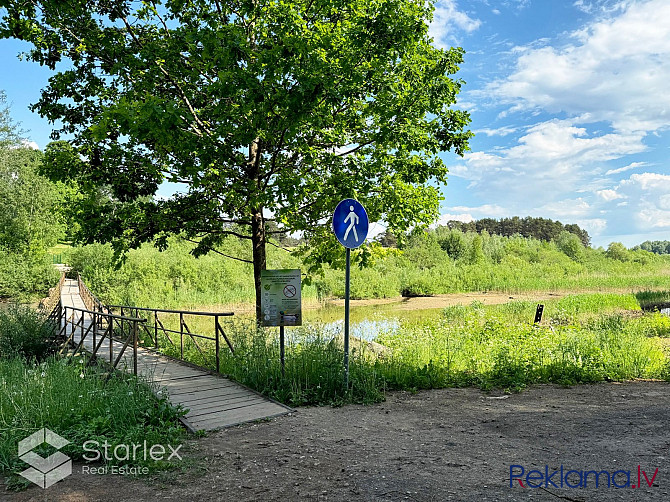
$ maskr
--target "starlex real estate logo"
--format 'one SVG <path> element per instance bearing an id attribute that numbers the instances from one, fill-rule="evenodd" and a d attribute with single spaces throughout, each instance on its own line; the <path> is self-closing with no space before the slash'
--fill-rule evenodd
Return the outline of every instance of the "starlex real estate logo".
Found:
<path id="1" fill-rule="evenodd" d="M 62 452 L 58 451 L 45 458 L 34 451 L 36 448 L 45 443 L 59 450 L 70 442 L 47 428 L 43 428 L 19 442 L 18 449 L 19 458 L 31 466 L 19 474 L 26 479 L 45 489 L 72 474 L 72 460 Z"/>

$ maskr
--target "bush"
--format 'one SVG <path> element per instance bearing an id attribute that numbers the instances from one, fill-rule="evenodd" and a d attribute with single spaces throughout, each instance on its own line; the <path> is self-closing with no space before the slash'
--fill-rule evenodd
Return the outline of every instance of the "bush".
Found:
<path id="1" fill-rule="evenodd" d="M 621 243 L 617 242 L 610 243 L 606 252 L 607 257 L 611 259 L 617 260 L 623 262 L 629 261 L 629 257 L 630 258 L 628 249 Z"/>
<path id="2" fill-rule="evenodd" d="M 556 242 L 559 249 L 566 255 L 575 261 L 579 261 L 582 259 L 584 252 L 584 248 L 579 237 L 572 233 L 564 231 L 559 236 Z"/>
<path id="3" fill-rule="evenodd" d="M 14 305 L 6 312 L 0 312 L 0 358 L 8 359 L 14 357 L 42 360 L 49 354 L 53 346 L 53 336 L 56 328 L 53 324 L 46 322 L 43 316 L 29 307 Z"/>
<path id="4" fill-rule="evenodd" d="M 29 257 L 0 250 L 0 298 L 11 298 L 19 300 L 30 299 L 40 295 L 45 296 L 49 288 L 53 286 L 58 280 L 59 274 L 46 257 Z"/>
<path id="5" fill-rule="evenodd" d="M 455 230 L 445 235 L 440 241 L 440 246 L 452 259 L 456 260 L 464 256 L 466 249 L 466 243 L 462 232 Z"/>

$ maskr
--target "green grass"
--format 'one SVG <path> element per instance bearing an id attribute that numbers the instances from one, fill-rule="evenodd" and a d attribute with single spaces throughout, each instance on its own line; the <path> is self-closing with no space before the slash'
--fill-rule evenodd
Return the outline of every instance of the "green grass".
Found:
<path id="1" fill-rule="evenodd" d="M 139 444 L 146 440 L 148 444 L 177 445 L 184 439 L 184 431 L 176 419 L 180 413 L 165 400 L 156 398 L 148 385 L 132 377 L 119 374 L 108 374 L 96 366 L 87 366 L 82 356 L 71 360 L 50 358 L 39 364 L 31 363 L 19 358 L 0 359 L 0 472 L 10 476 L 10 485 L 20 487 L 25 485 L 20 477 L 11 475 L 27 467 L 17 456 L 17 442 L 45 426 L 71 442 L 61 450 L 71 458 L 81 460 L 86 452 L 83 448 L 84 441 L 94 440 L 102 444 L 106 440 L 112 447 L 122 444 Z M 140 460 L 111 460 L 109 464 L 147 467 L 152 470 L 168 467 L 168 463 Z"/>
<path id="2" fill-rule="evenodd" d="M 571 384 L 640 378 L 668 378 L 667 339 L 670 335 L 670 318 L 656 313 L 643 313 L 634 294 L 600 293 L 572 295 L 546 302 L 543 321 L 539 326 L 532 325 L 536 302 L 514 301 L 503 305 L 487 306 L 477 302 L 469 306 L 447 307 L 438 318 L 400 320 L 400 328 L 379 334 L 375 340 L 391 350 L 381 352 L 365 342 L 353 342 L 350 363 L 350 390 L 344 390 L 343 352 L 339 336 L 318 323 L 287 329 L 286 376 L 282 378 L 279 360 L 279 339 L 276 329 L 256 330 L 250 321 L 236 321 L 226 329 L 237 350 L 233 356 L 222 342 L 221 372 L 273 398 L 291 405 L 340 404 L 347 402 L 373 402 L 382 400 L 387 389 L 410 390 L 459 386 L 476 386 L 483 389 L 500 388 L 515 392 L 533 383 Z M 185 345 L 187 360 L 214 368 L 213 344 L 204 344 L 205 358 L 187 341 Z M 179 356 L 177 349 L 166 345 L 168 354 Z"/>

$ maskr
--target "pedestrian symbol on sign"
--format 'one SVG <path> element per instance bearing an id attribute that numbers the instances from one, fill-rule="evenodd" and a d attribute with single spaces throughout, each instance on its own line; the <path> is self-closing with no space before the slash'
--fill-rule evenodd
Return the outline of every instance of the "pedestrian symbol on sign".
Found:
<path id="1" fill-rule="evenodd" d="M 333 217 L 333 230 L 339 242 L 348 249 L 356 248 L 363 244 L 367 236 L 369 224 L 367 214 L 364 208 L 359 202 L 354 199 L 345 199 L 339 203 L 335 210 Z"/>
<path id="2" fill-rule="evenodd" d="M 344 240 L 346 241 L 350 231 L 353 230 L 354 236 L 357 243 L 359 241 L 358 236 L 356 231 L 356 227 L 355 225 L 359 223 L 359 216 L 355 213 L 353 204 L 350 208 L 350 212 L 345 219 L 345 223 L 350 220 L 350 223 L 344 235 Z"/>

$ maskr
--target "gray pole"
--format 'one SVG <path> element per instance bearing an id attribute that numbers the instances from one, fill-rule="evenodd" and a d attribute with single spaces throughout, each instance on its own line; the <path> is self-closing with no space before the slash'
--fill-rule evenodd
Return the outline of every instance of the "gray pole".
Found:
<path id="1" fill-rule="evenodd" d="M 285 339 L 284 326 L 280 324 L 280 353 L 281 369 L 282 377 L 286 376 L 285 375 Z"/>
<path id="2" fill-rule="evenodd" d="M 346 261 L 345 284 L 345 308 L 344 331 L 344 355 L 345 377 L 345 388 L 348 389 L 349 375 L 349 313 L 350 291 L 350 254 L 351 250 L 347 247 L 346 252 Z"/>

